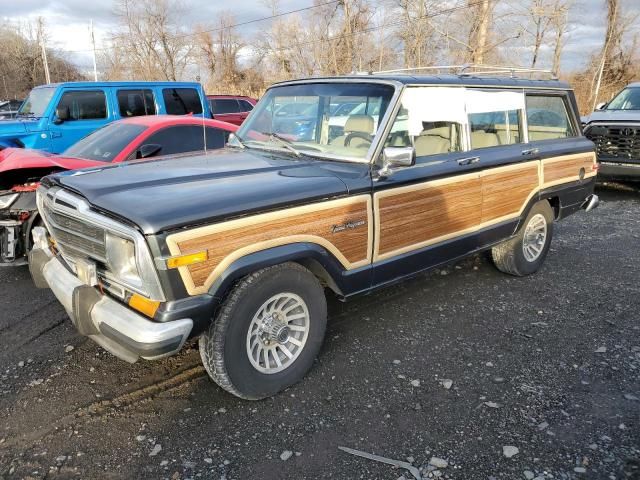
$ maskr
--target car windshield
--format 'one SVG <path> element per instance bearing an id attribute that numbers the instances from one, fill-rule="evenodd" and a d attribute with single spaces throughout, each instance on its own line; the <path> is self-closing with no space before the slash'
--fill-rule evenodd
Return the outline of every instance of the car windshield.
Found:
<path id="1" fill-rule="evenodd" d="M 614 99 L 610 101 L 606 107 L 606 110 L 640 110 L 640 87 L 628 87 L 621 91 Z"/>
<path id="2" fill-rule="evenodd" d="M 149 127 L 137 124 L 115 122 L 107 125 L 86 136 L 63 152 L 65 156 L 87 159 L 106 162 L 110 162 L 141 133 Z"/>
<path id="3" fill-rule="evenodd" d="M 33 89 L 23 103 L 18 111 L 18 116 L 27 116 L 42 117 L 55 91 L 55 88 L 49 88 L 46 87 L 42 88 Z"/>
<path id="4" fill-rule="evenodd" d="M 368 83 L 302 83 L 271 88 L 260 101 L 249 118 L 235 135 L 245 147 L 250 148 L 287 150 L 307 155 L 347 161 L 361 161 L 365 158 L 392 97 L 394 93 L 394 87 L 389 85 Z M 348 104 L 347 113 L 357 107 L 359 111 L 348 114 L 341 108 L 342 104 Z"/>

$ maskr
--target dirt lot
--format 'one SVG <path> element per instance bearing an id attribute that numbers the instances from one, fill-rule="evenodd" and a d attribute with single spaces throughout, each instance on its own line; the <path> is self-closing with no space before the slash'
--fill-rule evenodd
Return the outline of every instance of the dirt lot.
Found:
<path id="1" fill-rule="evenodd" d="M 241 401 L 223 392 L 205 376 L 195 344 L 174 358 L 154 363 L 124 364 L 77 334 L 50 292 L 33 289 L 27 269 L 0 269 L 0 478 L 69 478 L 382 479 L 412 478 L 409 472 L 344 453 L 337 446 L 345 446 L 405 461 L 412 461 L 424 478 L 481 479 L 627 479 L 640 477 L 640 194 L 609 189 L 599 191 L 604 203 L 592 214 L 578 214 L 557 225 L 555 239 L 544 269 L 533 277 L 518 279 L 498 273 L 483 255 L 345 304 L 332 301 L 328 335 L 321 355 L 307 379 L 275 398 L 255 403 Z M 432 456 L 447 460 L 447 467 L 427 466 Z M 517 447 L 518 453 L 507 459 L 504 446 Z"/>

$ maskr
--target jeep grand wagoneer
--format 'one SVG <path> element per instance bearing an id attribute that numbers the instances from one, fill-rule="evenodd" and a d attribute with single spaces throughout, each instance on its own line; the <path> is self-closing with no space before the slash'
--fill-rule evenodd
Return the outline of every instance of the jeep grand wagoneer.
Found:
<path id="1" fill-rule="evenodd" d="M 599 204 L 593 191 L 597 168 L 593 144 L 581 135 L 574 95 L 568 85 L 557 81 L 459 75 L 420 76 L 397 74 L 308 79 L 276 84 L 268 90 L 225 150 L 173 160 L 149 161 L 117 168 L 107 166 L 79 175 L 61 173 L 46 178 L 38 191 L 38 206 L 47 227 L 36 231 L 29 265 L 37 285 L 50 287 L 64 306 L 78 330 L 124 360 L 155 359 L 176 353 L 189 337 L 199 336 L 203 365 L 221 387 L 242 398 L 257 399 L 272 395 L 299 380 L 309 369 L 322 344 L 327 314 L 325 289 L 345 299 L 481 250 L 491 250 L 497 269 L 519 277 L 537 272 L 549 251 L 554 222 L 581 209 L 590 210 Z M 278 125 L 289 125 L 282 106 L 304 102 L 305 117 L 295 116 L 291 122 L 308 122 L 299 138 L 295 129 L 279 130 Z M 361 107 L 343 122 L 331 122 L 339 103 Z"/>

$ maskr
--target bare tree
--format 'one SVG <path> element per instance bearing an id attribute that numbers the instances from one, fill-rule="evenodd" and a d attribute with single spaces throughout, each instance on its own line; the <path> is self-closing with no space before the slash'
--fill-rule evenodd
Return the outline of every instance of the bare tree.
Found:
<path id="1" fill-rule="evenodd" d="M 120 23 L 120 28 L 110 36 L 112 48 L 107 54 L 118 58 L 105 59 L 107 66 L 117 65 L 129 78 L 175 80 L 181 78 L 191 59 L 192 47 L 190 35 L 180 22 L 184 12 L 177 2 L 169 0 L 119 0 L 114 9 Z M 112 72 L 106 72 L 107 77 L 113 77 Z"/>

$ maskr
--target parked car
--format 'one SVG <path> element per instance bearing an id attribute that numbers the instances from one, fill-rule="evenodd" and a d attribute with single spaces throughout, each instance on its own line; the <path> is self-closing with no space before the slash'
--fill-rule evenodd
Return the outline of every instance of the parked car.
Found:
<path id="1" fill-rule="evenodd" d="M 629 85 L 620 92 L 610 102 L 599 104 L 595 112 L 583 119 L 583 128 L 585 136 L 594 142 L 601 167 L 598 176 L 612 180 L 624 180 L 640 181 L 640 81 Z"/>
<path id="2" fill-rule="evenodd" d="M 160 114 L 183 115 L 187 114 L 207 117 L 211 116 L 201 85 L 197 83 L 183 82 L 69 82 L 41 86 L 33 89 L 19 109 L 14 120 L 0 122 L 0 150 L 7 147 L 32 148 L 55 153 L 60 153 L 91 132 L 115 120 L 139 116 Z"/>
<path id="3" fill-rule="evenodd" d="M 258 100 L 245 96 L 219 95 L 207 95 L 209 105 L 213 118 L 219 120 L 238 125 L 241 125 L 255 105 Z"/>
<path id="4" fill-rule="evenodd" d="M 21 100 L 6 100 L 4 101 L 0 101 L 0 120 L 10 119 L 15 117 L 23 101 Z"/>
<path id="5" fill-rule="evenodd" d="M 51 235 L 43 227 L 33 231 L 37 247 L 30 253 L 30 267 L 36 286 L 50 286 L 78 329 L 124 361 L 161 358 L 178 352 L 189 337 L 199 336 L 201 360 L 212 379 L 229 392 L 248 400 L 271 396 L 299 380 L 311 366 L 323 340 L 327 315 L 325 292 L 330 290 L 343 299 L 389 284 L 475 252 L 490 250 L 498 270 L 517 276 L 531 275 L 541 267 L 550 248 L 555 222 L 582 209 L 589 211 L 599 204 L 593 191 L 597 169 L 593 144 L 581 134 L 574 95 L 568 84 L 557 81 L 461 76 L 419 76 L 398 74 L 323 78 L 285 82 L 271 86 L 225 149 L 208 156 L 194 155 L 177 161 L 155 160 L 79 175 L 63 173 L 46 177 L 38 190 L 38 206 Z M 291 140 L 274 128 L 274 105 L 302 97 L 315 98 L 317 118 L 330 117 L 330 105 L 355 95 L 381 105 L 375 119 L 369 115 L 350 115 L 343 135 L 329 140 L 328 121 L 319 122 L 311 140 Z M 564 125 L 526 125 L 524 118 L 529 110 L 563 112 Z M 492 123 L 477 124 L 472 115 L 491 112 Z"/>
<path id="6" fill-rule="evenodd" d="M 32 228 L 42 224 L 36 205 L 36 190 L 42 177 L 53 172 L 93 167 L 100 168 L 107 164 L 115 164 L 128 161 L 204 150 L 205 135 L 207 149 L 223 148 L 230 133 L 236 130 L 238 126 L 218 121 L 190 116 L 163 116 L 134 117 L 110 123 L 95 131 L 69 148 L 61 155 L 29 149 L 8 148 L 0 152 L 0 266 L 19 265 L 26 263 L 26 256 L 29 248 Z"/>

